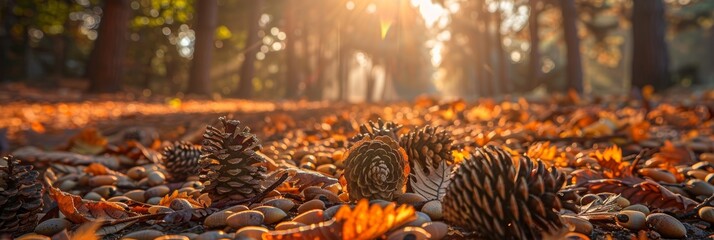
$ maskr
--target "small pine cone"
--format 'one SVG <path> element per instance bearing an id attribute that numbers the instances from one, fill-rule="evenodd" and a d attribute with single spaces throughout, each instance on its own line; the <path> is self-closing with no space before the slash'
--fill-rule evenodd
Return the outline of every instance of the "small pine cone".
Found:
<path id="1" fill-rule="evenodd" d="M 37 226 L 38 220 L 37 214 L 41 212 L 43 207 L 42 195 L 44 187 L 38 179 L 39 171 L 32 170 L 32 166 L 20 165 L 18 160 L 11 156 L 5 156 L 0 162 L 0 235 L 5 234 L 12 234 L 17 236 L 32 230 Z"/>
<path id="2" fill-rule="evenodd" d="M 492 146 L 476 149 L 476 154 L 463 161 L 453 177 L 445 195 L 443 205 L 443 213 L 446 220 L 454 224 L 477 232 L 482 237 L 488 239 L 542 239 L 542 233 L 556 233 L 563 229 L 564 225 L 561 221 L 558 212 L 561 206 L 557 194 L 564 182 L 564 176 L 553 167 L 547 170 L 542 162 L 535 162 L 523 155 L 520 162 L 516 164 L 509 153 L 500 148 Z"/>
<path id="3" fill-rule="evenodd" d="M 404 148 L 410 160 L 410 167 L 416 171 L 414 164 L 414 161 L 418 161 L 422 169 L 417 169 L 423 171 L 428 174 L 430 168 L 437 168 L 442 161 L 445 161 L 449 163 L 453 163 L 453 156 L 451 152 L 451 145 L 453 141 L 449 133 L 444 130 L 438 131 L 438 127 L 425 126 L 423 129 L 414 129 L 407 134 L 402 136 L 400 140 L 400 146 Z"/>
<path id="4" fill-rule="evenodd" d="M 360 132 L 350 139 L 351 142 L 357 142 L 361 140 L 366 137 L 369 137 L 373 139 L 378 136 L 386 136 L 390 137 L 395 141 L 399 140 L 398 136 L 398 132 L 403 126 L 399 124 L 392 122 L 385 122 L 379 118 L 377 123 L 370 121 L 368 125 L 364 124 L 360 125 Z"/>
<path id="5" fill-rule="evenodd" d="M 163 163 L 166 167 L 166 169 L 169 174 L 169 180 L 173 182 L 185 181 L 189 176 L 194 176 L 200 173 L 201 167 L 199 163 L 201 156 L 201 150 L 200 146 L 196 146 L 189 142 L 182 141 L 180 142 L 176 142 L 168 146 L 163 150 L 162 157 Z"/>
<path id="6" fill-rule="evenodd" d="M 395 196 L 405 192 L 407 177 L 409 173 L 409 168 L 405 151 L 391 138 L 386 136 L 378 136 L 373 140 L 368 137 L 358 142 L 347 151 L 345 159 L 345 166 L 344 175 L 347 185 L 350 200 L 355 201 L 363 198 L 372 199 L 377 199 L 392 200 Z"/>
<path id="7" fill-rule="evenodd" d="M 201 178 L 205 187 L 201 192 L 208 193 L 213 201 L 228 198 L 239 200 L 252 197 L 264 190 L 260 183 L 265 179 L 266 168 L 261 166 L 265 161 L 257 152 L 261 147 L 256 136 L 250 133 L 250 129 L 246 127 L 242 129 L 239 128 L 240 122 L 236 120 L 228 120 L 224 117 L 218 118 L 223 126 L 223 131 L 209 125 L 205 131 L 202 149 L 201 164 L 203 166 Z"/>

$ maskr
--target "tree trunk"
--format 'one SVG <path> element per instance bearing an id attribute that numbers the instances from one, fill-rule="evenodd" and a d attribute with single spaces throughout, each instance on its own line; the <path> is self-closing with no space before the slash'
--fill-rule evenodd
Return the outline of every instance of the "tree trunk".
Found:
<path id="1" fill-rule="evenodd" d="M 300 75 L 299 77 L 299 65 L 295 49 L 297 45 L 298 37 L 296 34 L 295 13 L 296 8 L 294 0 L 286 0 L 287 2 L 285 6 L 285 22 L 286 44 L 285 50 L 286 58 L 286 92 L 285 97 L 288 99 L 296 99 L 298 96 Z"/>
<path id="2" fill-rule="evenodd" d="M 510 82 L 508 74 L 508 68 L 509 62 L 506 57 L 506 52 L 503 45 L 503 36 L 500 30 L 503 21 L 501 12 L 500 11 L 495 14 L 495 19 L 496 25 L 494 33 L 496 37 L 495 46 L 495 51 L 497 51 L 498 65 L 499 65 L 498 72 L 498 81 L 494 81 L 494 90 L 496 94 L 508 93 L 511 92 L 512 85 Z"/>
<path id="3" fill-rule="evenodd" d="M 13 7 L 14 9 L 14 0 L 7 0 L 2 8 L 2 14 L 3 26 L 4 30 L 0 36 L 0 64 L 0 83 L 10 80 L 8 76 L 10 72 L 8 68 L 9 62 L 10 61 L 9 57 L 11 49 L 12 41 L 11 30 L 14 22 L 14 18 L 12 12 Z"/>
<path id="4" fill-rule="evenodd" d="M 541 68 L 541 64 L 539 31 L 539 27 L 538 18 L 540 13 L 540 9 L 538 8 L 539 0 L 530 0 L 529 3 L 530 10 L 529 19 L 530 49 L 529 55 L 528 78 L 527 84 L 525 84 L 525 89 L 528 91 L 532 90 L 540 84 Z"/>
<path id="5" fill-rule="evenodd" d="M 99 28 L 98 37 L 94 44 L 94 48 L 91 54 L 88 74 L 90 81 L 90 92 L 97 93 L 102 93 L 117 92 L 121 90 L 124 61 L 127 45 L 127 41 L 129 18 L 131 13 L 130 4 L 130 0 L 106 0 Z"/>
<path id="6" fill-rule="evenodd" d="M 567 57 L 566 80 L 566 91 L 571 89 L 583 94 L 583 76 L 581 60 L 580 45 L 577 27 L 577 14 L 574 0 L 560 0 L 563 25 L 563 29 L 566 46 Z"/>
<path id="7" fill-rule="evenodd" d="M 248 31 L 248 35 L 244 52 L 244 60 L 240 69 L 240 81 L 237 96 L 241 98 L 248 99 L 252 97 L 253 89 L 252 81 L 255 74 L 255 67 L 256 55 L 259 49 L 260 41 L 258 34 L 260 29 L 259 22 L 262 11 L 263 0 L 252 0 L 254 8 L 250 13 L 248 24 L 249 24 Z"/>
<path id="8" fill-rule="evenodd" d="M 634 0 L 632 18 L 633 40 L 632 81 L 632 86 L 640 88 L 640 89 L 646 85 L 652 85 L 656 90 L 661 90 L 667 87 L 670 83 L 668 67 L 669 59 L 665 37 L 664 1 L 660 0 Z"/>
<path id="9" fill-rule="evenodd" d="M 196 2 L 196 17 L 195 38 L 194 50 L 188 87 L 188 93 L 204 95 L 210 94 L 211 88 L 211 68 L 214 46 L 214 40 L 215 30 L 217 23 L 217 15 L 218 5 L 217 0 L 201 0 Z"/>
<path id="10" fill-rule="evenodd" d="M 317 65 L 315 71 L 315 82 L 311 91 L 310 90 L 312 100 L 323 100 L 324 82 L 324 71 L 326 63 L 324 55 L 325 51 L 325 44 L 327 44 L 327 38 L 325 29 L 329 23 L 325 18 L 325 14 L 322 14 L 325 10 L 326 1 L 321 1 L 318 7 L 318 11 L 320 14 L 316 17 L 318 18 L 317 41 L 318 46 L 316 52 L 317 61 Z"/>

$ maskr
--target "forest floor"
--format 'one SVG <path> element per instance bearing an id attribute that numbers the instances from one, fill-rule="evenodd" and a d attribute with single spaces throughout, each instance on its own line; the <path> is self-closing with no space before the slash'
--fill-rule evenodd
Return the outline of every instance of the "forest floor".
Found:
<path id="1" fill-rule="evenodd" d="M 669 238 L 705 239 L 712 236 L 714 185 L 714 91 L 633 100 L 623 96 L 588 98 L 571 94 L 536 100 L 515 99 L 500 102 L 487 99 L 470 102 L 422 97 L 409 103 L 357 104 L 317 102 L 276 102 L 227 99 L 191 99 L 134 94 L 86 96 L 69 92 L 50 92 L 18 86 L 0 88 L 0 152 L 10 153 L 24 165 L 33 165 L 40 173 L 36 180 L 12 180 L 8 160 L 0 161 L 0 181 L 26 181 L 17 187 L 43 183 L 42 208 L 28 205 L 28 194 L 9 191 L 0 200 L 21 199 L 22 211 L 3 210 L 3 215 L 15 214 L 22 220 L 37 218 L 40 225 L 0 222 L 16 236 L 25 231 L 25 239 L 41 239 L 41 234 L 56 239 L 83 239 L 96 234 L 99 238 L 172 239 L 303 239 L 309 237 L 355 239 L 453 239 L 534 237 L 547 232 L 555 238 L 586 239 L 650 239 Z M 253 154 L 252 133 L 262 143 L 262 149 Z M 219 121 L 220 116 L 241 121 L 239 129 L 231 121 Z M 207 156 L 199 162 L 200 145 Z M 360 195 L 372 201 L 359 201 Z"/>

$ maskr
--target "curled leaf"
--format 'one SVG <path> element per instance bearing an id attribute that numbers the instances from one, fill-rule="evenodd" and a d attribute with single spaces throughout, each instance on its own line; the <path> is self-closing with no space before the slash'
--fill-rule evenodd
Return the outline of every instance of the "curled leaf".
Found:
<path id="1" fill-rule="evenodd" d="M 682 212 L 691 210 L 698 204 L 694 200 L 672 192 L 656 182 L 649 180 L 643 180 L 640 182 L 615 179 L 602 179 L 589 181 L 580 186 L 587 188 L 589 193 L 601 193 L 608 192 L 618 194 L 629 200 L 631 204 L 642 204 L 654 210 L 656 209 L 669 212 Z"/>
<path id="2" fill-rule="evenodd" d="M 52 199 L 57 202 L 59 210 L 65 215 L 67 219 L 75 223 L 83 223 L 92 221 L 121 219 L 138 215 L 136 213 L 126 210 L 122 206 L 112 202 L 102 201 L 95 201 L 83 199 L 79 196 L 64 192 L 54 187 L 49 187 L 49 194 Z M 48 182 L 47 186 L 52 186 Z"/>

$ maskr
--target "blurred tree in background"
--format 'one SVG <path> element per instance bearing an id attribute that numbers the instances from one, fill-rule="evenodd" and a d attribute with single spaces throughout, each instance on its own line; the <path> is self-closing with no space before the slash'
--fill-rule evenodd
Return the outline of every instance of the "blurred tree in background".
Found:
<path id="1" fill-rule="evenodd" d="M 654 85 L 658 90 L 674 86 L 714 86 L 714 1 L 700 0 L 432 0 L 315 0 L 311 1 L 279 0 L 5 0 L 0 5 L 0 36 L 0 82 L 17 82 L 46 87 L 66 87 L 101 92 L 133 90 L 147 96 L 157 93 L 181 97 L 188 93 L 216 97 L 227 96 L 262 99 L 293 99 L 367 101 L 403 99 L 426 93 L 465 97 L 494 96 L 515 93 L 539 93 L 572 89 L 585 93 L 626 92 L 632 86 Z"/>

